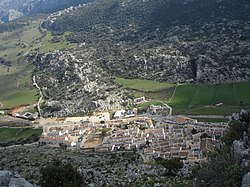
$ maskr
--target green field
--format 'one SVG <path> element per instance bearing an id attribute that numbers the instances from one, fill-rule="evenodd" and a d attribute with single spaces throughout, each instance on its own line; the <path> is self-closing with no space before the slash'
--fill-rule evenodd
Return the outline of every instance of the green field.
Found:
<path id="1" fill-rule="evenodd" d="M 18 63 L 20 63 L 24 62 L 18 60 L 27 54 L 29 53 L 27 52 L 35 51 L 36 49 L 39 45 L 42 35 L 38 29 L 41 21 L 40 19 L 36 19 L 38 20 L 27 21 L 23 23 L 27 24 L 25 27 L 17 29 L 13 31 L 9 32 L 5 32 L 1 33 L 0 38 L 0 57 L 2 57 L 7 60 L 12 62 L 12 68 L 13 66 L 22 65 Z"/>
<path id="2" fill-rule="evenodd" d="M 154 92 L 163 90 L 169 88 L 174 87 L 175 85 L 170 83 L 164 82 L 159 82 L 151 80 L 133 79 L 126 79 L 118 77 L 116 77 L 116 81 L 127 88 L 132 89 L 137 91 L 148 92 Z"/>
<path id="3" fill-rule="evenodd" d="M 194 114 L 201 115 L 199 114 L 216 115 L 230 115 L 235 112 L 239 112 L 240 109 L 250 107 L 250 83 L 221 84 L 211 85 L 203 85 L 187 84 L 179 85 L 171 84 L 163 82 L 159 82 L 148 80 L 132 79 L 117 78 L 115 80 L 124 86 L 129 89 L 134 97 L 147 96 L 145 97 L 151 101 L 138 105 L 140 107 L 146 107 L 152 104 L 159 104 L 166 103 L 170 105 L 173 109 L 173 114 Z M 223 103 L 224 104 L 221 106 L 216 107 L 214 106 L 219 103 Z"/>
<path id="4" fill-rule="evenodd" d="M 11 62 L 10 67 L 2 64 L 0 66 L 0 102 L 4 108 L 9 108 L 17 105 L 24 104 L 32 104 L 36 103 L 37 97 L 37 91 L 32 86 L 31 76 L 33 69 L 32 64 L 27 62 L 25 58 L 29 53 L 36 50 L 39 45 L 42 35 L 38 29 L 41 21 L 38 17 L 37 19 L 26 20 L 22 22 L 27 25 L 11 32 L 7 32 L 1 33 L 0 38 L 0 56 L 6 60 Z"/>
<path id="5" fill-rule="evenodd" d="M 33 135 L 40 136 L 42 132 L 42 129 L 23 128 L 22 128 L 0 128 L 0 142 L 5 142 L 20 141 L 28 138 L 32 136 Z"/>
<path id="6" fill-rule="evenodd" d="M 11 32 L 4 32 L 0 34 L 0 57 L 5 59 L 7 61 L 11 62 L 10 66 L 0 64 L 0 108 L 2 104 L 4 108 L 8 108 L 16 106 L 22 104 L 33 104 L 37 102 L 38 98 L 37 94 L 37 90 L 32 87 L 32 79 L 33 65 L 25 60 L 26 57 L 29 53 L 38 51 L 42 52 L 46 52 L 55 50 L 56 49 L 71 48 L 74 46 L 66 41 L 66 36 L 71 33 L 66 33 L 61 36 L 57 36 L 61 41 L 61 42 L 54 43 L 50 41 L 55 37 L 51 35 L 51 32 L 41 33 L 39 29 L 42 20 L 43 19 L 39 17 L 36 17 L 25 20 L 20 21 L 26 25 Z"/>
<path id="7" fill-rule="evenodd" d="M 61 42 L 56 42 L 54 43 L 50 41 L 55 37 L 50 33 L 52 32 L 48 31 L 47 31 L 45 36 L 42 40 L 39 50 L 40 52 L 44 53 L 56 50 L 57 48 L 57 50 L 64 49 L 69 49 L 74 47 L 75 46 L 66 40 L 66 36 L 70 34 L 69 32 L 65 32 L 63 35 L 56 37 L 61 40 L 59 41 Z"/>
<path id="8" fill-rule="evenodd" d="M 250 95 L 245 94 L 250 92 L 250 83 L 236 83 L 234 84 L 228 84 L 206 85 L 182 85 L 178 87 L 173 98 L 169 104 L 175 110 L 173 110 L 175 114 L 208 114 L 229 115 L 234 112 L 238 112 L 241 108 L 250 106 Z M 223 106 L 215 107 L 214 105 L 219 103 L 223 103 Z"/>
<path id="9" fill-rule="evenodd" d="M 13 73 L 3 76 L 0 75 L 0 91 L 1 95 L 0 96 L 0 101 L 3 105 L 4 108 L 7 108 L 15 106 L 22 104 L 32 104 L 36 102 L 38 97 L 37 96 L 37 91 L 32 87 L 31 76 L 32 67 L 28 65 L 27 65 L 23 67 L 23 69 L 20 68 L 16 73 Z"/>

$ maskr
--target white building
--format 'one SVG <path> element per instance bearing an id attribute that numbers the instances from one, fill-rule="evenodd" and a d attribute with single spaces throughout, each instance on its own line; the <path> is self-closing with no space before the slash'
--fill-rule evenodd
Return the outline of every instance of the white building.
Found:
<path id="1" fill-rule="evenodd" d="M 123 117 L 126 112 L 125 110 L 118 110 L 120 111 L 116 111 L 114 115 L 114 118 L 118 119 L 119 118 Z"/>

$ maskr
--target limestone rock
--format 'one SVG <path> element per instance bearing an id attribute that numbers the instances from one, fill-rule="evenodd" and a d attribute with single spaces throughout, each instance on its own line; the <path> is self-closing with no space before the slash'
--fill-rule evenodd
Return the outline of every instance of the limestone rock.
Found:
<path id="1" fill-rule="evenodd" d="M 39 55 L 32 59 L 37 66 L 36 70 L 37 72 L 36 81 L 40 88 L 43 96 L 43 103 L 41 107 L 42 114 L 44 117 L 51 116 L 69 116 L 87 113 L 96 110 L 100 111 L 112 109 L 120 109 L 129 104 L 131 100 L 128 93 L 116 83 L 102 67 L 96 62 L 90 61 L 89 59 L 93 54 L 90 47 L 83 52 L 56 51 L 43 55 Z"/>
<path id="2" fill-rule="evenodd" d="M 3 187 L 34 187 L 34 185 L 33 185 L 27 181 L 23 178 L 22 179 L 19 175 L 15 175 L 13 174 L 9 171 L 3 170 L 5 171 L 0 171 L 0 186 Z"/>
<path id="3" fill-rule="evenodd" d="M 249 187 L 250 185 L 250 172 L 246 173 L 248 174 L 245 174 L 243 178 L 241 187 Z"/>
<path id="4" fill-rule="evenodd" d="M 243 141 L 239 141 L 235 140 L 233 143 L 233 154 L 235 159 L 238 163 L 242 163 L 241 162 L 243 158 L 243 153 L 245 150 L 244 146 L 244 142 Z"/>
<path id="5" fill-rule="evenodd" d="M 10 182 L 11 176 L 10 177 L 11 173 L 12 172 L 7 171 L 3 170 L 5 171 L 0 171 L 0 186 L 8 186 L 9 182 Z"/>

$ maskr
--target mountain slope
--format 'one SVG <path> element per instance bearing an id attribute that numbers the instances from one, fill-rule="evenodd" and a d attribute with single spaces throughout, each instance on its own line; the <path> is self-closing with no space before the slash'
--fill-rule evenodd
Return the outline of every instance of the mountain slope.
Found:
<path id="1" fill-rule="evenodd" d="M 46 117 L 51 116 L 66 116 L 81 115 L 85 113 L 92 112 L 93 110 L 106 111 L 110 109 L 120 109 L 127 105 L 131 101 L 128 94 L 113 80 L 110 77 L 99 65 L 92 60 L 93 49 L 83 49 L 79 52 L 71 51 L 57 51 L 43 55 L 38 55 L 32 60 L 36 66 L 35 72 L 36 82 L 41 89 L 43 97 L 43 102 L 41 106 L 42 111 L 42 115 Z"/>
<path id="2" fill-rule="evenodd" d="M 121 75 L 125 77 L 134 77 L 163 80 L 173 82 L 184 82 L 193 80 L 197 82 L 213 83 L 224 82 L 229 82 L 250 81 L 249 61 L 250 59 L 250 2 L 245 0 L 212 0 L 208 1 L 202 0 L 98 0 L 88 5 L 60 16 L 53 17 L 49 17 L 44 24 L 44 27 L 57 33 L 68 31 L 75 33 L 67 38 L 73 42 L 84 43 L 96 49 L 95 58 L 103 67 L 115 75 Z"/>
<path id="3" fill-rule="evenodd" d="M 49 13 L 53 12 L 72 6 L 85 3 L 89 1 L 90 0 L 52 0 L 54 1 L 48 0 L 2 0 L 0 3 L 0 22 L 6 22 L 14 20 L 21 17 L 25 15 L 32 15 L 38 13 Z"/>

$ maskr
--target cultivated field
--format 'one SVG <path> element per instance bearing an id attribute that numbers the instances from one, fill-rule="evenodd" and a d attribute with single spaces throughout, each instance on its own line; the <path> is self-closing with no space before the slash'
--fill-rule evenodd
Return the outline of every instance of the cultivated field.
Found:
<path id="1" fill-rule="evenodd" d="M 116 77 L 116 81 L 131 91 L 131 93 L 135 98 L 144 96 L 151 101 L 139 105 L 139 106 L 144 108 L 149 106 L 150 105 L 154 104 L 155 105 L 161 104 L 164 102 L 168 102 L 168 101 L 171 97 L 172 96 L 176 86 L 177 85 L 165 82 L 159 82 L 151 80 L 132 79 L 128 79 L 120 78 Z"/>
<path id="2" fill-rule="evenodd" d="M 23 140 L 28 138 L 34 135 L 39 136 L 41 135 L 42 131 L 42 129 L 23 128 L 22 128 L 0 128 L 0 142 L 10 142 Z"/>
<path id="3" fill-rule="evenodd" d="M 168 105 L 173 106 L 175 114 L 210 114 L 225 115 L 229 115 L 234 112 L 238 112 L 242 108 L 250 106 L 250 95 L 246 94 L 250 92 L 250 83 L 237 83 L 233 84 L 227 84 L 205 85 L 182 85 L 178 87 L 173 98 Z M 216 107 L 215 105 L 223 102 L 224 105 Z"/>
<path id="4" fill-rule="evenodd" d="M 32 67 L 28 66 L 24 66 L 23 69 L 18 69 L 17 73 L 13 73 L 6 75 L 0 75 L 0 100 L 3 105 L 4 108 L 7 108 L 22 104 L 32 104 L 36 102 L 37 98 L 37 93 L 35 89 L 33 89 L 31 79 L 31 75 Z"/>
<path id="5" fill-rule="evenodd" d="M 159 82 L 151 80 L 133 79 L 128 79 L 120 78 L 116 77 L 116 81 L 126 87 L 130 89 L 133 89 L 138 91 L 147 92 L 152 92 L 159 91 L 172 87 L 176 86 L 175 85 L 170 83 L 164 82 Z"/>
<path id="6" fill-rule="evenodd" d="M 138 105 L 141 107 L 146 107 L 152 104 L 158 104 L 167 103 L 173 107 L 173 114 L 192 114 L 223 115 L 230 115 L 235 112 L 239 112 L 240 108 L 246 108 L 250 106 L 250 83 L 219 84 L 213 85 L 200 85 L 188 84 L 178 85 L 161 82 L 152 81 L 148 80 L 130 79 L 116 78 L 117 82 L 123 85 L 127 88 L 131 90 L 132 95 L 136 97 L 144 96 L 151 101 Z M 223 102 L 223 105 L 215 107 L 215 105 Z"/>

